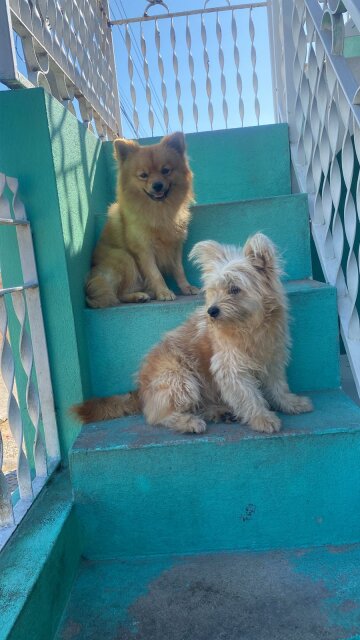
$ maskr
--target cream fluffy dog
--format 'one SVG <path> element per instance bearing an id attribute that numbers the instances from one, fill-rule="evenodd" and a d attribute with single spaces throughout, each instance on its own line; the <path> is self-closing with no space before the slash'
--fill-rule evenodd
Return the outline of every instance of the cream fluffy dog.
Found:
<path id="1" fill-rule="evenodd" d="M 139 391 L 104 399 L 91 399 L 73 409 L 84 423 L 143 412 L 148 423 L 152 425 L 161 425 L 180 432 L 203 433 L 206 429 L 206 421 L 217 421 L 229 413 L 238 421 L 245 422 L 255 431 L 270 433 L 279 431 L 281 423 L 274 410 L 294 414 L 311 411 L 313 406 L 308 398 L 291 393 L 287 384 L 285 368 L 288 361 L 289 342 L 286 298 L 280 279 L 280 270 L 274 246 L 266 236 L 259 233 L 249 239 L 242 250 L 233 246 L 223 246 L 213 241 L 200 242 L 192 249 L 190 257 L 201 268 L 206 300 L 205 306 L 199 309 L 180 327 L 168 333 L 160 343 L 152 349 L 142 364 L 138 379 Z"/>
<path id="2" fill-rule="evenodd" d="M 163 138 L 160 143 L 148 146 L 141 146 L 132 140 L 120 139 L 114 140 L 114 153 L 119 166 L 117 189 L 117 202 L 109 207 L 107 222 L 92 257 L 92 269 L 88 278 L 86 288 L 87 303 L 92 307 L 116 306 L 121 302 L 145 302 L 153 298 L 160 300 L 173 300 L 175 296 L 165 283 L 163 275 L 171 274 L 184 295 L 198 294 L 198 289 L 188 284 L 182 263 L 182 250 L 190 218 L 189 205 L 193 197 L 192 188 L 192 174 L 187 161 L 184 134 L 174 133 Z"/>

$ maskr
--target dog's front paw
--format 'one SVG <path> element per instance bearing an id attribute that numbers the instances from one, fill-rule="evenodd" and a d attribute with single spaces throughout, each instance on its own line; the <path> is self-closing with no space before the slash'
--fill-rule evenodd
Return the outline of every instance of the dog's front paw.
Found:
<path id="1" fill-rule="evenodd" d="M 169 289 L 162 289 L 156 292 L 156 299 L 162 301 L 166 301 L 175 300 L 176 298 L 175 294 Z"/>
<path id="2" fill-rule="evenodd" d="M 281 410 L 285 413 L 292 414 L 297 414 L 309 412 L 313 411 L 313 405 L 311 401 L 308 397 L 304 396 L 298 396 L 292 393 L 291 397 Z"/>
<path id="3" fill-rule="evenodd" d="M 184 415 L 179 418 L 176 426 L 176 430 L 182 433 L 195 433 L 199 434 L 205 432 L 207 427 L 206 422 L 202 419 L 196 416 L 188 415 Z"/>
<path id="4" fill-rule="evenodd" d="M 267 413 L 257 416 L 251 419 L 249 423 L 252 429 L 259 432 L 272 433 L 279 432 L 281 428 L 281 421 L 275 413 L 271 412 L 267 412 Z"/>
<path id="5" fill-rule="evenodd" d="M 199 418 L 194 418 L 188 422 L 187 428 L 187 432 L 198 433 L 196 434 L 204 433 L 206 430 L 207 426 L 205 421 Z"/>
<path id="6" fill-rule="evenodd" d="M 196 295 L 200 293 L 201 291 L 202 290 L 197 287 L 193 286 L 189 284 L 186 285 L 181 287 L 181 292 L 185 295 Z"/>
<path id="7" fill-rule="evenodd" d="M 142 303 L 150 301 L 151 298 L 150 298 L 149 294 L 148 294 L 144 292 L 137 292 L 133 294 L 133 302 L 140 303 Z"/>

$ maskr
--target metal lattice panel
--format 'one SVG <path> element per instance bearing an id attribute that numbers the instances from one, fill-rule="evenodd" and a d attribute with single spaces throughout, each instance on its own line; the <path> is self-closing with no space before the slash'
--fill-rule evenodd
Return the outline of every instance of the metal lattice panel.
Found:
<path id="1" fill-rule="evenodd" d="M 42 317 L 36 268 L 30 226 L 27 220 L 24 206 L 19 197 L 17 180 L 0 173 L 0 226 L 7 225 L 15 228 L 22 274 L 22 284 L 0 289 L 0 371 L 7 393 L 7 415 L 10 428 L 17 451 L 17 484 L 19 489 L 20 499 L 13 508 L 9 488 L 3 471 L 4 453 L 3 443 L 0 434 L 0 548 L 6 541 L 31 504 L 60 459 L 60 453 L 45 335 Z M 21 369 L 21 382 L 17 385 L 17 376 Z M 6 271 L 6 265 L 2 264 L 2 268 Z M 33 446 L 29 452 L 30 441 Z"/>
<path id="2" fill-rule="evenodd" d="M 151 16 L 146 11 L 143 17 L 110 21 L 113 26 L 118 26 L 121 38 L 118 43 L 127 58 L 129 88 L 125 87 L 120 77 L 121 94 L 127 94 L 128 114 L 132 109 L 132 121 L 130 126 L 138 137 L 141 128 L 152 135 L 159 133 L 158 124 L 163 133 L 178 129 L 189 131 L 203 129 L 225 128 L 247 124 L 260 124 L 261 115 L 259 86 L 258 55 L 256 47 L 256 22 L 253 17 L 256 9 L 269 7 L 269 2 L 257 2 L 232 5 L 229 0 L 225 7 L 208 7 L 208 0 L 202 8 L 170 14 L 164 2 L 150 3 L 149 8 L 159 4 L 168 12 Z M 230 98 L 235 91 L 238 97 L 237 106 Z M 243 87 L 249 85 L 249 90 L 244 92 Z M 147 110 L 142 109 L 142 105 L 147 105 Z"/>
<path id="3" fill-rule="evenodd" d="M 77 99 L 82 120 L 90 126 L 93 121 L 100 137 L 112 137 L 120 131 L 119 102 L 112 44 L 111 30 L 108 24 L 107 3 L 100 3 L 96 0 L 40 0 L 36 3 L 29 0 L 6 0 L 0 11 L 0 18 L 4 32 L 6 20 L 8 24 L 1 48 L 3 60 L 0 66 L 0 79 L 11 87 L 18 86 L 42 86 L 75 114 L 74 104 Z M 27 80 L 18 72 L 12 37 L 12 28 L 21 39 L 27 71 Z M 5 48 L 5 38 L 9 44 L 8 52 Z"/>
<path id="4" fill-rule="evenodd" d="M 360 393 L 360 331 L 359 312 L 360 306 L 359 273 L 360 252 L 359 245 L 360 215 L 360 109 L 357 105 L 359 93 L 359 82 L 350 63 L 342 55 L 347 26 L 355 17 L 360 27 L 360 13 L 356 7 L 351 15 L 352 2 L 334 2 L 320 3 L 315 0 L 295 0 L 286 8 L 291 10 L 291 46 L 284 35 L 282 56 L 286 60 L 289 56 L 289 50 L 293 50 L 292 67 L 292 86 L 286 85 L 289 123 L 291 132 L 293 164 L 302 190 L 308 192 L 313 236 L 326 280 L 337 287 L 339 316 L 342 335 L 357 386 Z"/>

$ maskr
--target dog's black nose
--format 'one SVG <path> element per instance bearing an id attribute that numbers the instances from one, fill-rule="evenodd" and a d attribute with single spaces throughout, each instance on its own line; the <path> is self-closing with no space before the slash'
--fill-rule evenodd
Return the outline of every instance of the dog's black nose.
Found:
<path id="1" fill-rule="evenodd" d="M 217 317 L 219 315 L 220 311 L 219 307 L 213 305 L 208 308 L 207 313 L 213 318 Z"/>
<path id="2" fill-rule="evenodd" d="M 160 182 L 154 182 L 152 185 L 152 189 L 157 193 L 162 191 L 164 187 L 163 183 L 159 181 Z"/>

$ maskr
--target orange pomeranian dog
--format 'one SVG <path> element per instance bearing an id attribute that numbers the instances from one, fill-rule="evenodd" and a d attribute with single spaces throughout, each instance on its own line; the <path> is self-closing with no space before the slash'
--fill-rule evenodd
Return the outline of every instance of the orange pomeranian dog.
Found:
<path id="1" fill-rule="evenodd" d="M 187 161 L 184 134 L 174 133 L 163 138 L 159 144 L 143 147 L 136 142 L 124 139 L 114 140 L 115 157 L 119 164 L 119 174 L 117 186 L 117 201 L 109 207 L 107 222 L 93 255 L 92 266 L 86 285 L 87 302 L 92 308 L 115 306 L 122 302 L 145 302 L 153 298 L 159 300 L 173 300 L 175 296 L 165 283 L 163 274 L 172 275 L 183 294 L 189 295 L 199 292 L 188 283 L 182 264 L 182 250 L 190 217 L 189 205 L 193 197 L 192 188 L 192 174 Z"/>
<path id="2" fill-rule="evenodd" d="M 180 432 L 203 433 L 206 429 L 206 420 L 217 421 L 225 414 L 231 414 L 237 420 L 247 423 L 253 430 L 268 433 L 279 432 L 281 422 L 275 411 L 291 414 L 296 414 L 311 411 L 313 406 L 308 398 L 291 393 L 286 380 L 286 368 L 289 344 L 286 299 L 282 284 L 275 247 L 267 237 L 259 233 L 248 239 L 243 249 L 221 245 L 213 241 L 200 242 L 193 247 L 190 257 L 201 267 L 205 294 L 205 306 L 199 309 L 181 326 L 167 334 L 160 343 L 153 348 L 142 363 L 138 378 L 139 390 L 127 394 L 89 400 L 72 409 L 82 422 L 93 422 L 143 412 L 148 424 L 161 425 Z"/>

